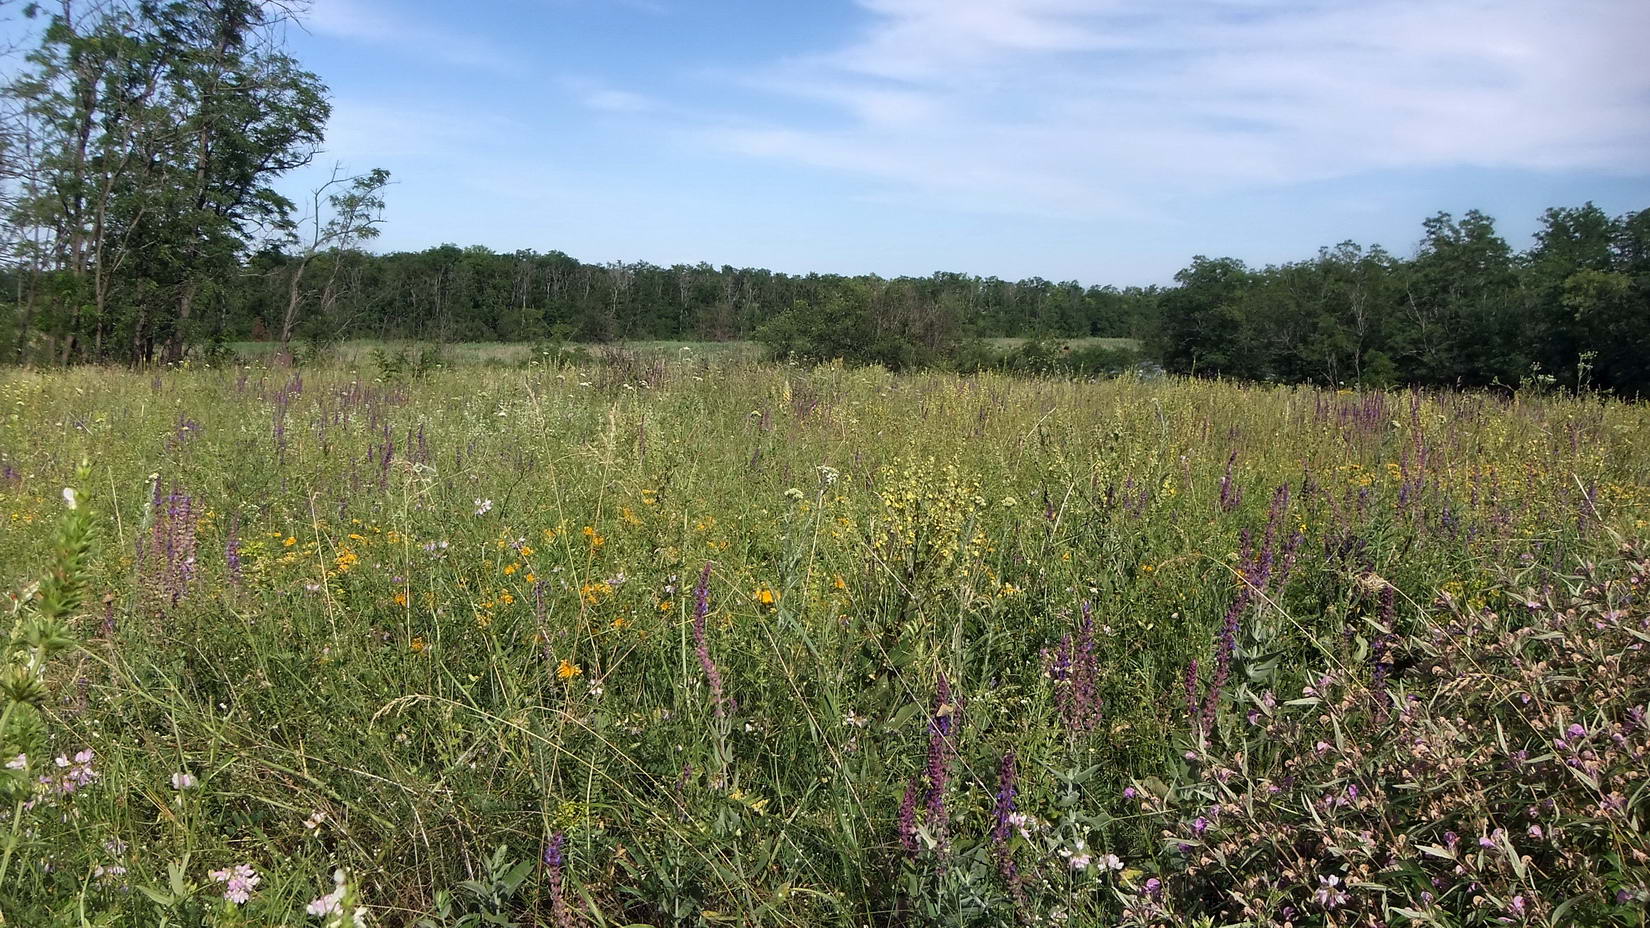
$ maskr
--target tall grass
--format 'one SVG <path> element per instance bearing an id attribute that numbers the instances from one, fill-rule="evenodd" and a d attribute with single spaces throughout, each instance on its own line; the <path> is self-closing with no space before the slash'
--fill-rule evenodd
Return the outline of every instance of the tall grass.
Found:
<path id="1" fill-rule="evenodd" d="M 31 805 L 0 821 L 17 839 L 0 897 L 7 924 L 283 925 L 369 917 L 375 924 L 810 925 L 1229 922 L 1238 917 L 1172 832 L 1182 790 L 1206 789 L 1188 753 L 1232 748 L 1254 699 L 1288 702 L 1332 667 L 1362 685 L 1417 686 L 1395 643 L 1449 610 L 1503 610 L 1513 582 L 1560 590 L 1581 562 L 1607 559 L 1650 518 L 1650 409 L 1601 400 L 1270 389 L 1178 380 L 1086 382 L 676 362 L 442 369 L 413 382 L 382 382 L 347 368 L 4 374 L 0 379 L 0 553 L 14 589 L 54 569 L 49 538 L 77 464 L 91 461 L 78 495 L 97 532 L 72 649 L 45 666 L 39 747 L 15 777 Z M 1299 924 L 1349 924 L 1342 907 L 1304 906 L 1334 873 L 1326 866 L 1274 888 Z M 96 774 L 69 794 L 38 783 L 87 751 Z M 1596 917 L 1631 925 L 1632 898 Z M 1472 924 L 1467 901 L 1433 922 Z M 1197 662 L 1196 708 L 1187 709 L 1188 667 Z M 1641 677 L 1619 706 L 1643 704 Z M 1624 798 L 1642 823 L 1643 789 Z"/>

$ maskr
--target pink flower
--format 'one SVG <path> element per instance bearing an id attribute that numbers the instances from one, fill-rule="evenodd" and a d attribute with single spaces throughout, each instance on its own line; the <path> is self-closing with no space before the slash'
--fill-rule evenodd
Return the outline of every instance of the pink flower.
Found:
<path id="1" fill-rule="evenodd" d="M 216 870 L 209 873 L 211 879 L 224 885 L 223 899 L 238 905 L 246 903 L 252 892 L 261 883 L 261 878 L 251 866 L 243 863 L 230 868 Z"/>
<path id="2" fill-rule="evenodd" d="M 1340 880 L 1338 875 L 1320 876 L 1321 887 L 1316 891 L 1314 897 L 1318 904 L 1327 909 L 1333 909 L 1345 904 L 1348 898 L 1347 894 L 1339 888 Z"/>

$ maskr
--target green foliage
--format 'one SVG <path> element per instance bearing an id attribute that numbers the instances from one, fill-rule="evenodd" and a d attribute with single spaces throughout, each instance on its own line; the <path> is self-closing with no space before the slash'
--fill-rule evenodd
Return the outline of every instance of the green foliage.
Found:
<path id="1" fill-rule="evenodd" d="M 0 760 L 0 803 L 10 811 L 0 825 L 0 893 L 10 893 L 8 874 L 20 848 L 24 848 L 23 860 L 29 859 L 28 846 L 37 843 L 30 825 L 37 792 L 42 789 L 69 789 L 81 784 L 57 777 L 74 776 L 80 767 L 67 775 L 51 770 L 47 760 L 47 676 L 52 660 L 77 645 L 69 622 L 84 603 L 93 545 L 93 518 L 81 505 L 72 486 L 61 494 L 68 510 L 59 519 L 47 577 L 13 599 L 14 623 L 0 651 Z M 89 470 L 84 466 L 75 474 L 77 486 L 86 486 Z"/>
<path id="2" fill-rule="evenodd" d="M 376 924 L 918 925 L 1119 922 L 1152 877 L 1167 882 L 1186 922 L 1226 914 L 1161 845 L 1162 828 L 1192 827 L 1191 791 L 1209 788 L 1183 756 L 1198 740 L 1182 694 L 1190 660 L 1210 673 L 1247 558 L 1262 544 L 1292 570 L 1241 614 L 1232 669 L 1207 749 L 1224 751 L 1251 736 L 1242 693 L 1286 703 L 1330 667 L 1366 689 L 1386 647 L 1396 686 L 1430 699 L 1427 680 L 1429 628 L 1507 617 L 1459 641 L 1507 641 L 1529 618 L 1502 591 L 1500 566 L 1578 624 L 1599 618 L 1568 597 L 1582 560 L 1606 573 L 1628 570 L 1612 533 L 1639 534 L 1650 519 L 1645 407 L 1583 398 L 1268 389 L 1178 378 L 961 375 L 703 361 L 666 347 L 657 354 L 493 367 L 457 356 L 417 378 L 335 366 L 1 374 L 0 555 L 18 581 L 52 574 L 53 523 L 71 460 L 95 459 L 100 488 L 82 586 L 42 598 L 86 647 L 59 652 L 18 696 L 34 707 L 27 734 L 55 779 L 87 762 L 84 785 L 32 808 L 4 885 L 7 920 L 185 925 L 324 924 L 358 901 Z M 1244 749 L 1255 774 L 1331 724 L 1278 709 L 1301 724 Z M 1629 687 L 1619 699 L 1550 688 L 1542 704 L 1581 717 L 1645 702 Z M 999 833 L 1000 772 L 1006 753 L 1018 758 L 1013 825 Z M 1629 668 L 1642 656 L 1600 633 L 1576 653 Z M 1386 729 L 1357 713 L 1336 722 L 1387 757 Z M 1177 798 L 1172 822 L 1122 795 L 1128 787 Z M 1446 701 L 1494 738 L 1493 700 Z M 1323 867 L 1267 889 L 1294 900 L 1316 893 Z M 1401 629 L 1383 621 L 1375 575 L 1396 589 Z M 1092 693 L 1099 710 L 1092 727 L 1074 725 L 1073 693 Z M 1555 909 L 1569 886 L 1544 867 L 1539 884 Z M 696 623 L 694 585 L 710 561 L 704 621 Z M 1609 884 L 1625 888 L 1639 872 L 1626 857 Z M 899 809 L 914 789 L 909 851 Z M 1377 645 L 1379 622 L 1407 643 Z M 935 750 L 937 719 L 955 725 Z"/>
<path id="3" fill-rule="evenodd" d="M 1650 357 L 1649 288 L 1645 284 L 1642 231 L 1650 225 L 1643 212 L 1612 219 L 1589 203 L 1577 209 L 1548 209 L 1532 249 L 1516 255 L 1485 215 L 1472 210 L 1458 220 L 1443 212 L 1423 222 L 1424 235 L 1414 259 L 1399 261 L 1378 248 L 1365 250 L 1349 242 L 1320 252 L 1316 259 L 1254 270 L 1232 259 L 1197 258 L 1157 300 L 1161 313 L 1151 345 L 1168 370 L 1262 381 L 1381 386 L 1395 383 L 1516 387 L 1543 383 L 1637 395 L 1650 388 L 1644 358 Z"/>

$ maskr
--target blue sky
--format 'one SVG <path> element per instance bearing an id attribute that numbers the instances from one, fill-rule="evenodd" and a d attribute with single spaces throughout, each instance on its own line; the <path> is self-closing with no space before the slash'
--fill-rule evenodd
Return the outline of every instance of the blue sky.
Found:
<path id="1" fill-rule="evenodd" d="M 1164 282 L 1194 254 L 1233 255 L 1258 264 L 1301 257 L 1346 238 L 1410 253 L 1426 214 L 1482 208 L 1523 248 L 1542 208 L 1593 200 L 1613 213 L 1650 207 L 1650 3 L 1643 0 L 407 0 L 316 0 L 303 28 L 288 35 L 296 54 L 331 85 L 336 107 L 322 164 L 389 168 L 395 179 L 379 249 L 415 249 L 442 242 L 563 251 L 588 260 L 706 261 L 783 270 L 923 274 L 938 270 L 1126 284 Z M 295 191 L 315 182 L 312 174 L 289 181 Z"/>

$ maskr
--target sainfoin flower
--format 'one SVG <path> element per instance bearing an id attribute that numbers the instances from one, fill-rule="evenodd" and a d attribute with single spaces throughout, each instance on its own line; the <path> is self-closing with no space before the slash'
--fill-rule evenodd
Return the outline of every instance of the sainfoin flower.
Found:
<path id="1" fill-rule="evenodd" d="M 94 766 L 95 752 L 89 748 L 75 753 L 72 760 L 67 756 L 60 755 L 55 760 L 55 765 L 61 772 L 54 778 L 49 776 L 41 777 L 40 782 L 48 788 L 64 795 L 73 793 L 95 781 L 100 775 Z M 18 756 L 26 761 L 23 755 Z"/>
<path id="2" fill-rule="evenodd" d="M 211 871 L 208 876 L 213 880 L 224 885 L 223 898 L 228 901 L 237 905 L 247 903 L 252 892 L 261 883 L 261 878 L 249 864 L 241 863 L 233 867 Z"/>
<path id="3" fill-rule="evenodd" d="M 310 915 L 326 918 L 324 924 L 329 928 L 344 928 L 346 913 L 350 916 L 349 920 L 357 928 L 365 928 L 366 922 L 365 910 L 351 900 L 350 913 L 345 912 L 346 899 L 349 895 L 345 870 L 339 869 L 333 874 L 334 890 L 311 901 L 306 907 L 306 912 Z"/>
<path id="4" fill-rule="evenodd" d="M 1340 887 L 1340 876 L 1334 875 L 1320 877 L 1320 886 L 1313 897 L 1318 904 L 1328 909 L 1334 909 L 1346 903 L 1348 896 Z"/>
<path id="5" fill-rule="evenodd" d="M 171 775 L 171 785 L 176 790 L 187 790 L 195 787 L 198 783 L 197 778 L 193 775 L 186 772 L 177 772 Z"/>

